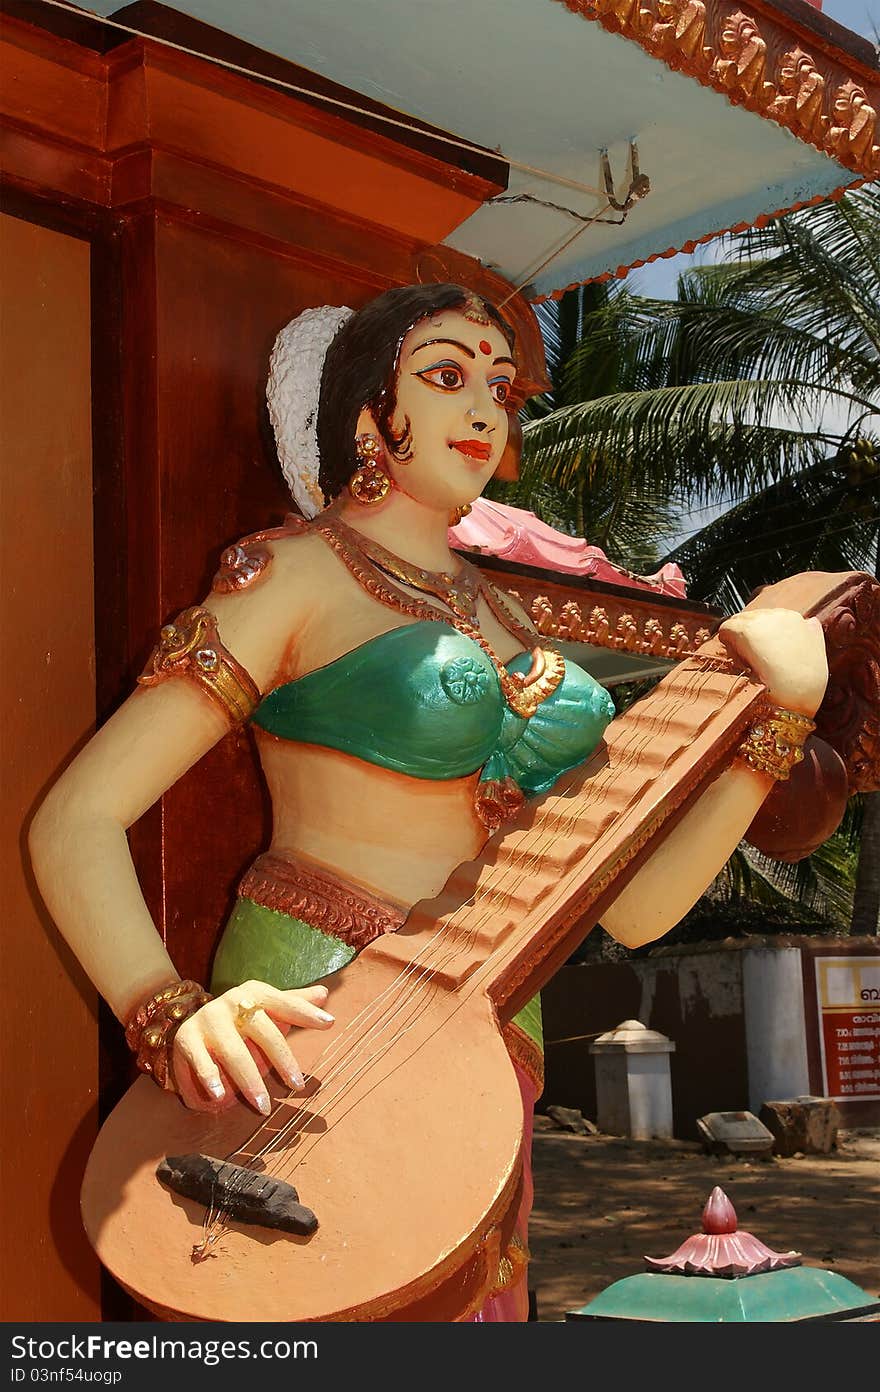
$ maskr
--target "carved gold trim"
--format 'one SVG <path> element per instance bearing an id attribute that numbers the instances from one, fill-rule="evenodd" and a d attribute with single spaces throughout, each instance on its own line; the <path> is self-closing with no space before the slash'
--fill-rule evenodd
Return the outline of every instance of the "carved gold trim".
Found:
<path id="1" fill-rule="evenodd" d="M 404 924 L 406 912 L 398 907 L 385 902 L 361 888 L 295 858 L 266 853 L 258 858 L 243 877 L 238 890 L 240 895 L 262 906 L 298 919 L 312 927 L 338 938 L 356 950 L 360 950 L 384 934 L 397 931 Z"/>
<path id="2" fill-rule="evenodd" d="M 787 781 L 794 766 L 804 759 L 804 743 L 815 728 L 815 723 L 803 714 L 778 707 L 771 706 L 750 726 L 739 749 L 739 756 L 753 769 L 765 772 L 777 780 Z"/>
<path id="3" fill-rule="evenodd" d="M 530 1257 L 529 1251 L 518 1234 L 514 1233 L 499 1261 L 496 1283 L 490 1293 L 490 1297 L 494 1297 L 509 1289 L 521 1279 L 527 1268 Z"/>
<path id="4" fill-rule="evenodd" d="M 512 1060 L 529 1078 L 536 1088 L 536 1096 L 540 1097 L 544 1088 L 544 1061 L 542 1048 L 512 1019 L 502 1028 L 502 1035 L 505 1045 Z"/>
<path id="5" fill-rule="evenodd" d="M 812 52 L 801 46 L 810 40 L 794 35 L 782 18 L 768 15 L 761 4 L 738 6 L 725 0 L 613 0 L 560 0 L 570 11 L 634 42 L 670 67 L 727 96 L 729 100 L 779 124 L 863 178 L 870 179 L 880 174 L 880 147 L 877 143 L 880 83 L 857 80 L 843 62 L 827 57 L 818 38 Z"/>
<path id="6" fill-rule="evenodd" d="M 174 1038 L 180 1025 L 213 997 L 198 983 L 191 980 L 178 980 L 170 984 L 137 1006 L 126 1023 L 125 1038 L 128 1046 L 137 1057 L 137 1066 L 143 1072 L 151 1076 L 161 1089 L 175 1091 L 171 1054 Z"/>
<path id="7" fill-rule="evenodd" d="M 158 644 L 151 654 L 145 669 L 138 679 L 139 684 L 146 686 L 156 685 L 172 676 L 183 676 L 197 683 L 222 708 L 233 723 L 241 723 L 249 718 L 260 699 L 259 688 L 247 672 L 225 647 L 219 637 L 215 615 L 200 607 L 191 607 L 181 613 L 175 621 L 162 628 Z"/>

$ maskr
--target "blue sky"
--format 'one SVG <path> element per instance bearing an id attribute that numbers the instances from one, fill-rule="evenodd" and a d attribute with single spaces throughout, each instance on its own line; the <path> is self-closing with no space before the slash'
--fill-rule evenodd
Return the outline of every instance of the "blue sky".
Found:
<path id="1" fill-rule="evenodd" d="M 880 5 L 877 0 L 825 0 L 822 6 L 823 13 L 853 31 L 869 38 L 874 38 L 874 29 L 880 29 Z"/>

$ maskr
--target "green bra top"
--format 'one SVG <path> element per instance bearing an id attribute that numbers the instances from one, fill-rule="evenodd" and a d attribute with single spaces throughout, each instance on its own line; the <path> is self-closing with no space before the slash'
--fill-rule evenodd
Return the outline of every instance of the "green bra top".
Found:
<path id="1" fill-rule="evenodd" d="M 257 726 L 278 738 L 336 749 L 371 763 L 418 778 L 437 780 L 455 779 L 482 769 L 482 779 L 512 777 L 527 796 L 546 792 L 563 773 L 581 763 L 595 749 L 615 711 L 609 693 L 577 665 L 567 661 L 564 679 L 529 720 L 518 716 L 507 706 L 495 668 L 477 644 L 442 621 L 424 620 L 388 631 L 298 680 L 282 684 L 266 695 L 251 718 Z M 520 653 L 506 665 L 512 673 L 529 671 L 532 654 Z"/>

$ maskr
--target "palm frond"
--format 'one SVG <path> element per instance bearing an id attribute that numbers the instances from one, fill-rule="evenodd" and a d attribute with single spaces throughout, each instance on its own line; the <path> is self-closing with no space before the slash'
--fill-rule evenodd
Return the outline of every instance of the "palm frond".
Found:
<path id="1" fill-rule="evenodd" d="M 816 463 L 828 451 L 824 434 L 819 430 L 774 424 L 781 415 L 805 414 L 818 404 L 821 394 L 815 386 L 794 380 L 726 380 L 661 387 L 643 391 L 622 391 L 560 408 L 524 426 L 522 476 L 531 485 L 548 480 L 564 488 L 581 475 L 593 483 L 608 472 L 629 480 L 644 476 L 692 501 L 705 501 L 715 495 L 721 482 L 740 493 Z"/>
<path id="2" fill-rule="evenodd" d="M 868 569 L 873 565 L 880 539 L 880 468 L 853 469 L 851 452 L 846 451 L 741 499 L 667 553 L 662 560 L 676 562 L 685 574 L 691 595 L 731 612 L 741 607 L 755 590 L 786 575 L 808 570 Z"/>

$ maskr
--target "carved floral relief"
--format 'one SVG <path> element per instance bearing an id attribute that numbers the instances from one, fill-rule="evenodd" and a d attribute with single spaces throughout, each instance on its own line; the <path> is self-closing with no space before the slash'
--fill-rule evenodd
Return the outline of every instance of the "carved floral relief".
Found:
<path id="1" fill-rule="evenodd" d="M 774 85 L 764 80 L 767 61 L 767 46 L 754 19 L 742 11 L 737 10 L 727 15 L 720 31 L 719 52 L 712 69 L 715 78 L 733 97 L 750 98 L 760 106 L 770 105 L 775 94 Z"/>
<path id="2" fill-rule="evenodd" d="M 523 579 L 518 579 L 519 589 L 508 592 L 523 606 L 542 636 L 563 641 L 583 642 L 595 646 L 678 661 L 692 654 L 710 635 L 710 628 L 695 622 L 693 616 L 682 617 L 680 611 L 667 616 L 652 609 L 649 604 L 607 596 L 601 605 L 588 606 L 588 602 L 567 598 L 554 600 L 544 593 L 523 594 Z"/>
<path id="3" fill-rule="evenodd" d="M 849 71 L 841 60 L 809 52 L 797 43 L 783 16 L 776 20 L 761 10 L 757 14 L 724 0 L 619 0 L 560 0 L 569 10 L 639 44 L 671 69 L 679 70 L 727 95 L 730 100 L 772 119 L 865 178 L 880 175 L 880 144 L 877 137 L 880 84 L 860 75 L 864 66 L 855 58 Z"/>
<path id="4" fill-rule="evenodd" d="M 779 92 L 774 102 L 772 114 L 783 123 L 797 130 L 814 143 L 820 143 L 829 125 L 828 117 L 824 115 L 826 81 L 812 57 L 797 46 L 784 54 L 779 69 Z"/>

